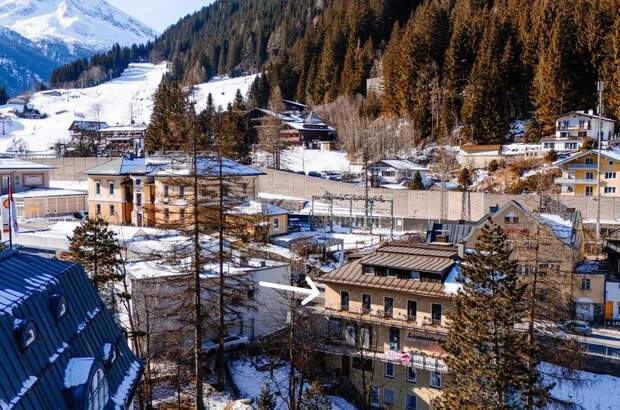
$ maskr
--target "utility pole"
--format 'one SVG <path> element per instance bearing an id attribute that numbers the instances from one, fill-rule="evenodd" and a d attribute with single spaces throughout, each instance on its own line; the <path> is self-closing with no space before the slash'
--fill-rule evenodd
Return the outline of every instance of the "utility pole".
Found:
<path id="1" fill-rule="evenodd" d="M 601 186 L 601 161 L 602 133 L 602 118 L 604 109 L 602 95 L 604 86 L 603 82 L 599 80 L 597 83 L 597 87 L 599 100 L 598 107 L 598 136 L 597 138 L 598 142 L 597 165 L 597 208 L 596 231 L 596 242 L 597 250 L 598 252 L 601 237 L 600 230 L 601 197 L 600 192 Z"/>

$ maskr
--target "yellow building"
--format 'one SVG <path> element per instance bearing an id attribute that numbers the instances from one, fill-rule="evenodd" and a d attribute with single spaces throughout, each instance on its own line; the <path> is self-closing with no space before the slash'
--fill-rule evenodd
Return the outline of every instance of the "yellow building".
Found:
<path id="1" fill-rule="evenodd" d="M 125 156 L 88 171 L 88 199 L 90 216 L 102 218 L 110 223 L 139 226 L 172 227 L 190 214 L 195 196 L 191 174 L 192 164 L 187 158 L 171 157 L 160 157 L 138 158 L 131 156 Z M 228 204 L 227 219 L 237 215 L 246 222 L 248 233 L 254 236 L 266 237 L 288 233 L 288 211 L 273 205 L 257 201 L 257 184 L 260 171 L 225 158 L 222 165 L 222 174 L 226 181 L 225 187 Z M 207 209 L 211 203 L 217 205 L 219 193 L 219 161 L 212 157 L 203 156 L 199 158 L 197 166 L 199 175 L 198 194 L 197 200 Z"/>
<path id="2" fill-rule="evenodd" d="M 562 195 L 598 196 L 596 192 L 598 177 L 598 150 L 587 150 L 555 163 L 559 167 L 563 175 L 554 181 L 561 186 Z M 600 196 L 620 196 L 620 150 L 614 149 L 605 149 L 601 150 L 600 177 Z"/>
<path id="3" fill-rule="evenodd" d="M 448 369 L 444 361 L 445 353 L 440 346 L 441 341 L 446 340 L 448 332 L 446 314 L 452 309 L 451 296 L 460 286 L 454 281 L 459 271 L 456 248 L 447 246 L 389 244 L 381 247 L 373 253 L 323 276 L 319 280 L 325 287 L 325 305 L 322 313 L 329 319 L 328 328 L 330 342 L 324 345 L 326 366 L 351 380 L 359 399 L 373 407 L 423 410 L 431 408 L 432 401 L 441 394 Z"/>

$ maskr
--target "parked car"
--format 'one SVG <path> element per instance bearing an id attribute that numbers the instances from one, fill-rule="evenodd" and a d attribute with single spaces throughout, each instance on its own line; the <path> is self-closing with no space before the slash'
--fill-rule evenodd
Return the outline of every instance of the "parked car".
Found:
<path id="1" fill-rule="evenodd" d="M 314 171 L 309 171 L 307 175 L 311 177 L 321 178 L 322 176 L 320 172 Z"/>
<path id="2" fill-rule="evenodd" d="M 305 172 L 303 171 L 296 171 L 298 172 L 294 172 L 299 175 L 306 176 Z"/>
<path id="3" fill-rule="evenodd" d="M 249 344 L 249 338 L 242 336 L 226 336 L 224 339 L 224 351 L 226 352 L 234 350 L 245 347 Z M 202 348 L 203 352 L 207 354 L 212 354 L 216 352 L 218 348 L 218 341 L 206 340 L 203 341 Z"/>
<path id="4" fill-rule="evenodd" d="M 73 217 L 79 220 L 86 219 L 88 218 L 88 212 L 74 212 L 73 215 Z"/>
<path id="5" fill-rule="evenodd" d="M 332 171 L 325 171 L 327 172 L 323 172 L 323 177 L 327 179 L 335 181 L 339 181 L 342 179 L 342 175 L 340 172 Z"/>
<path id="6" fill-rule="evenodd" d="M 592 333 L 592 329 L 588 323 L 584 321 L 574 320 L 568 320 L 563 325 L 564 330 L 570 333 L 576 334 L 584 336 L 590 336 Z"/>

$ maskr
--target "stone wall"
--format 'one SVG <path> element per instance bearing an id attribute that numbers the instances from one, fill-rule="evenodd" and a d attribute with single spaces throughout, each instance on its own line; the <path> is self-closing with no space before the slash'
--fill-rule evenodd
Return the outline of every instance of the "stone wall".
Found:
<path id="1" fill-rule="evenodd" d="M 85 180 L 87 179 L 86 172 L 91 169 L 111 161 L 116 158 L 104 157 L 69 157 L 65 158 L 48 158 L 27 160 L 34 162 L 49 165 L 56 168 L 50 172 L 50 180 L 70 180 L 74 181 Z"/>

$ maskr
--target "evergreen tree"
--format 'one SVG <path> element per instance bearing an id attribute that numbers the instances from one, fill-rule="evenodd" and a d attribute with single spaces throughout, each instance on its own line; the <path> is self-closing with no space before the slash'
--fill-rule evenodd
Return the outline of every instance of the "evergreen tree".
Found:
<path id="1" fill-rule="evenodd" d="M 182 148 L 185 141 L 185 114 L 189 105 L 187 92 L 182 88 L 178 82 L 172 81 L 169 85 L 164 79 L 155 95 L 153 111 L 151 121 L 147 130 L 146 141 L 146 148 L 147 152 L 166 151 L 176 151 Z"/>
<path id="2" fill-rule="evenodd" d="M 537 369 L 528 367 L 526 357 L 529 348 L 525 332 L 515 330 L 515 326 L 526 318 L 526 307 L 524 303 L 524 286 L 519 283 L 516 263 L 510 258 L 511 254 L 505 234 L 501 228 L 489 220 L 483 227 L 473 253 L 467 253 L 462 264 L 462 273 L 458 279 L 463 288 L 454 298 L 454 311 L 449 314 L 450 324 L 448 339 L 444 346 L 448 354 L 447 363 L 452 373 L 452 379 L 437 402 L 439 409 L 510 409 L 524 407 L 526 389 L 529 395 L 535 390 L 540 398 L 544 393 Z M 532 390 L 532 379 L 536 388 Z"/>
<path id="3" fill-rule="evenodd" d="M 121 249 L 115 234 L 108 227 L 108 223 L 100 218 L 86 220 L 74 230 L 73 235 L 70 239 L 69 251 L 71 260 L 81 264 L 90 277 L 108 308 L 112 312 L 116 311 L 114 300 L 117 287 L 125 277 L 121 268 L 122 261 L 120 253 Z"/>
<path id="4" fill-rule="evenodd" d="M 412 190 L 424 190 L 425 188 L 421 174 L 419 171 L 416 171 L 414 175 L 414 179 L 410 181 L 408 188 Z"/>
<path id="5" fill-rule="evenodd" d="M 464 167 L 459 171 L 458 182 L 460 187 L 463 191 L 467 191 L 472 184 L 472 178 L 470 169 L 466 167 Z"/>
<path id="6" fill-rule="evenodd" d="M 257 402 L 258 410 L 275 410 L 277 402 L 274 394 L 272 393 L 270 385 L 266 383 L 261 386 L 260 395 Z"/>
<path id="7" fill-rule="evenodd" d="M 1 87 L 0 85 L 0 105 L 2 105 L 6 104 L 9 99 L 10 98 L 6 88 L 3 84 Z"/>

